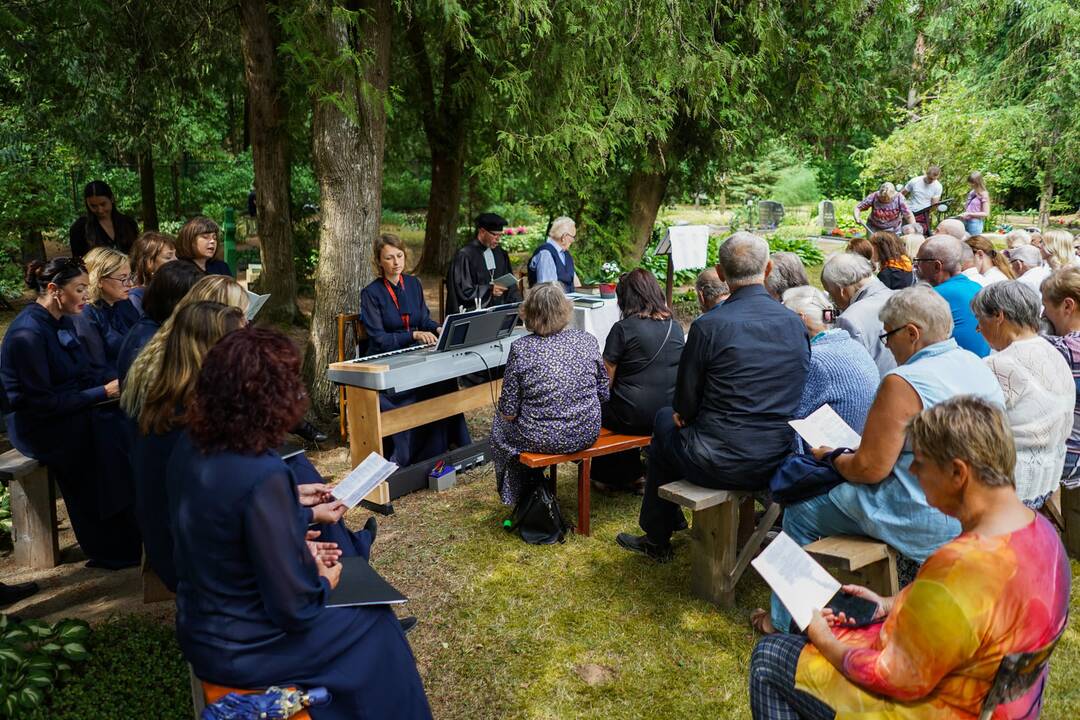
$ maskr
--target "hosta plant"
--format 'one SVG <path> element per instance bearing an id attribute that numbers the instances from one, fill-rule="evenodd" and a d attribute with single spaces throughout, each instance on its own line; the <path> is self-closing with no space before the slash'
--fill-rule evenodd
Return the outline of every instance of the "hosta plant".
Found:
<path id="1" fill-rule="evenodd" d="M 0 615 L 0 718 L 18 719 L 42 718 L 47 692 L 70 677 L 74 665 L 85 660 L 88 655 L 85 644 L 90 632 L 89 626 L 82 620 L 65 619 L 53 624 L 40 620 L 14 621 L 6 615 Z"/>

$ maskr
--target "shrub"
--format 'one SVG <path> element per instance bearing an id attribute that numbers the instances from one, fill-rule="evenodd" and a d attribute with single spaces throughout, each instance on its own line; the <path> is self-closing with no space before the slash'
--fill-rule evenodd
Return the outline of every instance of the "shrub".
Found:
<path id="1" fill-rule="evenodd" d="M 12 517 L 10 505 L 10 494 L 7 486 L 0 485 L 0 537 L 6 535 L 11 537 L 12 531 Z"/>
<path id="2" fill-rule="evenodd" d="M 188 670 L 175 639 L 173 627 L 137 614 L 117 618 L 95 629 L 89 641 L 90 660 L 80 673 L 53 695 L 49 720 L 111 720 L 118 717 L 163 720 L 188 720 L 192 715 Z"/>
<path id="3" fill-rule="evenodd" d="M 84 661 L 88 655 L 84 643 L 89 633 L 89 626 L 81 620 L 67 619 L 52 624 L 39 620 L 14 622 L 6 615 L 0 615 L 0 718 L 35 720 L 46 718 L 44 711 L 46 696 L 57 684 L 71 680 L 73 664 Z"/>

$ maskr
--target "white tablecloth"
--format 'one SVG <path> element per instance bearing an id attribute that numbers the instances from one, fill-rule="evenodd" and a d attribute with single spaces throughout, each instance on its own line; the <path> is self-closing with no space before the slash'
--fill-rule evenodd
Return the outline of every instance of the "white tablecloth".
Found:
<path id="1" fill-rule="evenodd" d="M 573 318 L 570 323 L 572 327 L 587 331 L 597 339 L 601 353 L 604 349 L 607 337 L 612 327 L 620 318 L 620 313 L 617 303 L 617 299 L 603 299 L 604 306 L 595 308 L 587 308 L 575 305 Z"/>

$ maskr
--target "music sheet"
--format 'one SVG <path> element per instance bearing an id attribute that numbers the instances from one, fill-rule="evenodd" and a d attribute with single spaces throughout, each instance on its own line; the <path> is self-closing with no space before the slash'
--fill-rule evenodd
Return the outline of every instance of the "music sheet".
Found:
<path id="1" fill-rule="evenodd" d="M 805 630 L 812 618 L 814 609 L 824 609 L 840 589 L 840 583 L 785 533 L 781 532 L 751 563 L 776 594 L 801 630 Z"/>

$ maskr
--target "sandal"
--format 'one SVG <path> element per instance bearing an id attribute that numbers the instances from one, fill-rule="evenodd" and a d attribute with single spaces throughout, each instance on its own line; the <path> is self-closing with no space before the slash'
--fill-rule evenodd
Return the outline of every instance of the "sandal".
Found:
<path id="1" fill-rule="evenodd" d="M 758 608 L 751 612 L 749 619 L 751 627 L 757 632 L 763 635 L 771 635 L 777 632 L 771 620 L 771 615 L 769 611 L 764 609 Z"/>

